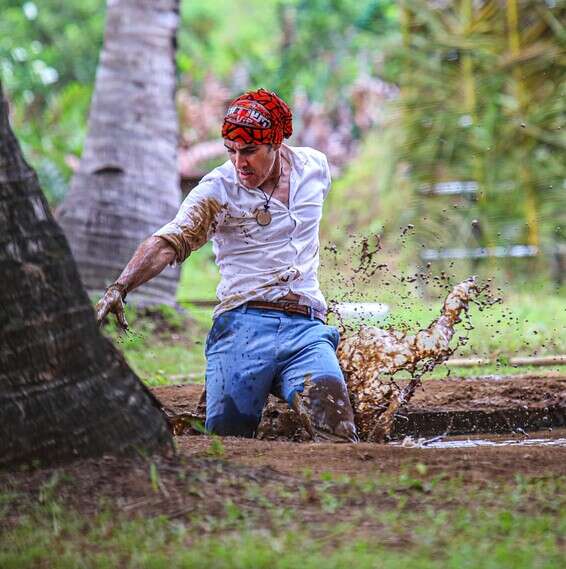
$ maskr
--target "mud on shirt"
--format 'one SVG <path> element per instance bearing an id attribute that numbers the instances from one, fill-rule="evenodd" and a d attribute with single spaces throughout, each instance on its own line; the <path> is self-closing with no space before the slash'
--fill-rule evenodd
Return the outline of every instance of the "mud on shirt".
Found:
<path id="1" fill-rule="evenodd" d="M 326 304 L 319 285 L 317 274 L 319 263 L 319 228 L 323 202 L 329 191 L 331 182 L 329 167 L 325 154 L 310 148 L 293 148 L 283 144 L 282 149 L 291 162 L 289 207 L 273 197 L 270 202 L 271 224 L 260 227 L 255 217 L 256 211 L 264 206 L 265 198 L 261 189 L 248 189 L 240 183 L 234 165 L 228 161 L 205 176 L 184 200 L 175 218 L 153 234 L 166 240 L 175 250 L 177 263 L 183 262 L 192 252 L 211 240 L 222 279 L 217 289 L 219 303 L 214 312 L 214 317 L 251 300 L 276 301 L 291 292 L 300 296 L 299 302 L 322 312 L 326 311 Z"/>

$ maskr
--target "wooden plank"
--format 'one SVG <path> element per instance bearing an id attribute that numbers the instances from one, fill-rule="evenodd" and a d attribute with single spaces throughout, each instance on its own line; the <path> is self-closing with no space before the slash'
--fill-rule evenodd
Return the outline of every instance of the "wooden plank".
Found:
<path id="1" fill-rule="evenodd" d="M 547 355 L 549 356 L 513 357 L 508 359 L 509 365 L 518 367 L 525 366 L 545 366 L 566 365 L 566 355 Z M 449 360 L 444 364 L 450 367 L 478 367 L 491 365 L 499 363 L 497 359 L 476 357 L 469 358 L 454 358 Z"/>

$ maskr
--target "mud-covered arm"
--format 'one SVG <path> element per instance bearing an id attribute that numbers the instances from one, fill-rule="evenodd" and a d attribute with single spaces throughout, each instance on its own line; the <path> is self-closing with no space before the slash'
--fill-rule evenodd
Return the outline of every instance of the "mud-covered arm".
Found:
<path id="1" fill-rule="evenodd" d="M 220 222 L 226 208 L 219 185 L 213 182 L 205 182 L 200 184 L 187 196 L 174 219 L 157 231 L 140 245 L 118 279 L 106 291 L 104 297 L 96 304 L 97 320 L 99 325 L 110 312 L 115 314 L 121 327 L 125 330 L 128 326 L 124 313 L 123 301 L 128 293 L 159 274 L 168 264 L 181 263 L 195 250 L 201 247 L 211 236 Z"/>
<path id="2" fill-rule="evenodd" d="M 118 278 L 115 284 L 123 287 L 124 292 L 124 296 L 144 283 L 161 273 L 163 269 L 173 262 L 175 258 L 175 251 L 168 242 L 159 237 L 151 236 L 140 244 L 132 257 Z"/>
<path id="3" fill-rule="evenodd" d="M 124 313 L 123 301 L 128 293 L 159 274 L 164 268 L 175 260 L 175 251 L 168 242 L 159 237 L 152 236 L 141 243 L 117 280 L 107 290 L 96 306 L 96 318 L 100 325 L 109 313 L 114 313 L 121 327 L 127 329 L 128 325 Z"/>

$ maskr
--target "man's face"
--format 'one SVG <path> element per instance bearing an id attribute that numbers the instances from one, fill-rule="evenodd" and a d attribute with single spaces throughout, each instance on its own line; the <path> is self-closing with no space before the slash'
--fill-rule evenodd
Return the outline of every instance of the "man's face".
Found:
<path id="1" fill-rule="evenodd" d="M 262 144 L 247 144 L 224 139 L 224 143 L 230 159 L 236 170 L 240 182 L 247 188 L 256 188 L 262 185 L 270 175 L 277 155 L 276 151 L 279 147 L 278 145 Z"/>

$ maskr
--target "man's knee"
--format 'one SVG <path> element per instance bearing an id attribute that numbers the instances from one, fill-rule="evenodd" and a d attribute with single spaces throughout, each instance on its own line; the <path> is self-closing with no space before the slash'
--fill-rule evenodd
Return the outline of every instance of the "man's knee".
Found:
<path id="1" fill-rule="evenodd" d="M 228 397 L 224 401 L 224 408 L 222 413 L 207 418 L 205 428 L 212 433 L 221 436 L 232 436 L 252 438 L 255 434 L 260 421 L 260 417 L 244 414 L 239 411 L 232 398 Z"/>
<path id="2" fill-rule="evenodd" d="M 329 376 L 316 377 L 305 385 L 304 397 L 315 427 L 324 431 L 337 435 L 345 440 L 358 441 L 354 420 L 353 410 L 350 402 L 346 385 L 342 377 Z"/>

